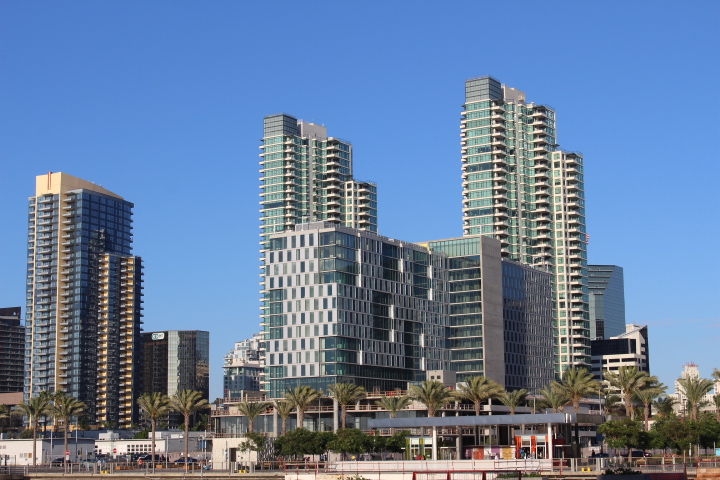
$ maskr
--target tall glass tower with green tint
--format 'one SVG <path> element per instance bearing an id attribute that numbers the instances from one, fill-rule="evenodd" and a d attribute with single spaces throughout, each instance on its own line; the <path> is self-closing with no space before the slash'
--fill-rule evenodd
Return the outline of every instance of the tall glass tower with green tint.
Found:
<path id="1" fill-rule="evenodd" d="M 520 262 L 550 268 L 554 275 L 555 375 L 572 366 L 590 367 L 590 333 L 583 167 L 583 157 L 580 153 L 563 151 L 558 148 L 555 111 L 551 106 L 527 103 L 525 93 L 502 84 L 491 76 L 466 80 L 466 98 L 461 121 L 463 204 L 463 235 L 485 235 L 494 237 L 501 241 L 501 252 L 504 257 Z"/>
<path id="2" fill-rule="evenodd" d="M 302 121 L 284 113 L 265 117 L 261 161 L 261 242 L 264 247 L 271 234 L 284 232 L 296 224 L 317 221 L 324 221 L 377 233 L 377 187 L 374 183 L 354 180 L 352 146 L 348 141 L 328 136 L 326 127 Z"/>

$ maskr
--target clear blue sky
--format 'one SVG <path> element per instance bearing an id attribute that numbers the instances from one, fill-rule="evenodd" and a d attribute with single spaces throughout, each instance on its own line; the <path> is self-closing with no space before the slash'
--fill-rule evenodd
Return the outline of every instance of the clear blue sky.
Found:
<path id="1" fill-rule="evenodd" d="M 232 346 L 258 330 L 258 255 L 258 148 L 263 116 L 283 111 L 327 126 L 330 135 L 350 140 L 354 144 L 356 177 L 378 182 L 380 234 L 412 241 L 461 235 L 461 200 L 459 122 L 465 79 L 488 74 L 527 93 L 529 101 L 553 105 L 558 111 L 558 137 L 562 148 L 585 153 L 589 262 L 617 264 L 625 267 L 627 321 L 651 325 L 651 370 L 670 385 L 686 361 L 696 361 L 705 375 L 720 364 L 720 319 L 718 153 L 719 5 L 718 1 L 558 2 L 357 2 L 0 1 L 0 215 L 0 306 L 24 305 L 27 197 L 34 194 L 34 176 L 59 170 L 103 185 L 135 203 L 135 253 L 145 258 L 145 329 L 206 329 L 211 331 L 212 369 L 211 397 L 222 395 L 222 357 Z"/>

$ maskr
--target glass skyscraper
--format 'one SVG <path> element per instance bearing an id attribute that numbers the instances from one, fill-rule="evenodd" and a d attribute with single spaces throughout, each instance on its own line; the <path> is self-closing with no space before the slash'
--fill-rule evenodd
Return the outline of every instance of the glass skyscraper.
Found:
<path id="1" fill-rule="evenodd" d="M 328 136 L 326 127 L 302 121 L 284 113 L 265 117 L 261 161 L 261 237 L 264 245 L 270 234 L 284 232 L 296 224 L 317 221 L 325 221 L 354 228 L 377 232 L 377 188 L 374 183 L 355 180 L 353 176 L 353 163 L 352 146 L 348 141 Z"/>
<path id="2" fill-rule="evenodd" d="M 591 339 L 605 339 L 618 336 L 626 331 L 625 319 L 624 281 L 623 268 L 615 265 L 589 265 L 589 283 L 590 299 Z"/>
<path id="3" fill-rule="evenodd" d="M 554 275 L 553 285 L 555 344 L 555 372 L 558 376 L 567 368 L 573 366 L 590 366 L 590 332 L 583 167 L 582 154 L 558 150 L 555 111 L 551 106 L 528 103 L 523 92 L 504 85 L 492 77 L 486 76 L 466 81 L 466 98 L 461 123 L 463 206 L 463 221 L 464 235 L 487 235 L 500 239 L 502 255 L 514 261 L 550 268 Z"/>
<path id="4" fill-rule="evenodd" d="M 132 204 L 116 194 L 100 186 L 64 173 L 50 173 L 36 178 L 36 195 L 29 198 L 25 376 L 24 393 L 26 400 L 42 391 L 64 391 L 88 405 L 87 413 L 91 421 L 128 426 L 138 421 L 138 408 L 135 402 L 140 390 L 138 375 L 141 363 L 140 336 L 142 293 L 142 263 L 140 258 L 132 255 Z"/>
<path id="5" fill-rule="evenodd" d="M 171 396 L 181 390 L 195 390 L 200 392 L 205 399 L 209 398 L 209 331 L 184 330 L 180 331 L 142 332 L 144 355 L 144 380 L 143 393 L 153 393 L 158 392 Z"/>
<path id="6" fill-rule="evenodd" d="M 21 307 L 10 307 L 0 309 L 0 393 L 17 392 L 23 392 L 24 374 L 24 364 L 25 328 L 21 323 Z"/>

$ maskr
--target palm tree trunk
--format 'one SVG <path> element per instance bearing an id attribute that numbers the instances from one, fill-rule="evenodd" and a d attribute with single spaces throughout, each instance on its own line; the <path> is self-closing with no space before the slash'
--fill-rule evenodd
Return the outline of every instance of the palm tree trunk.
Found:
<path id="1" fill-rule="evenodd" d="M 645 425 L 645 431 L 649 431 L 649 421 L 650 409 L 650 405 L 648 404 L 646 404 L 644 409 Z"/>
<path id="2" fill-rule="evenodd" d="M 282 435 L 284 435 L 286 434 L 287 426 L 287 418 L 282 418 Z"/>
<path id="3" fill-rule="evenodd" d="M 341 410 L 342 428 L 344 429 L 346 428 L 347 414 L 347 406 L 341 406 Z"/>
<path id="4" fill-rule="evenodd" d="M 480 416 L 481 406 L 480 402 L 475 402 L 474 407 L 475 412 L 476 416 Z"/>
<path id="5" fill-rule="evenodd" d="M 631 418 L 631 420 L 634 420 L 634 412 L 631 405 L 631 398 L 627 396 L 624 396 L 625 413 L 625 414 Z"/>
<path id="6" fill-rule="evenodd" d="M 302 428 L 303 424 L 304 416 L 304 409 L 297 407 L 297 421 L 298 425 L 296 425 L 296 428 Z"/>
<path id="7" fill-rule="evenodd" d="M 155 418 L 151 418 L 151 432 L 152 436 L 151 441 L 151 459 L 153 468 L 153 472 L 154 472 L 155 462 L 155 454 L 156 446 L 155 442 L 156 434 L 156 420 Z"/>
<path id="8" fill-rule="evenodd" d="M 189 447 L 189 427 L 190 415 L 186 413 L 184 420 L 184 432 L 185 454 L 185 470 L 187 471 L 189 455 L 188 449 Z"/>
<path id="9" fill-rule="evenodd" d="M 62 463 L 67 463 L 67 458 L 65 454 L 68 450 L 68 423 L 69 419 L 65 420 L 64 421 L 63 427 L 64 437 L 64 441 L 63 456 L 64 462 Z"/>
<path id="10" fill-rule="evenodd" d="M 33 430 L 33 466 L 36 466 L 36 459 L 37 461 L 36 453 L 36 449 L 37 427 L 37 418 L 36 418 L 32 420 Z"/>

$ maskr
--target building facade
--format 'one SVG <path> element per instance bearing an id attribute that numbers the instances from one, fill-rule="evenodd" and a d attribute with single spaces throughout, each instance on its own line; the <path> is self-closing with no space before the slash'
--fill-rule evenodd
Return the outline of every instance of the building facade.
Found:
<path id="1" fill-rule="evenodd" d="M 487 235 L 500 239 L 502 256 L 522 263 L 547 266 L 553 273 L 555 346 L 560 352 L 555 357 L 556 376 L 571 366 L 590 366 L 590 333 L 583 165 L 582 154 L 558 150 L 555 112 L 552 107 L 527 102 L 524 93 L 487 76 L 466 81 L 466 98 L 461 123 L 461 138 L 464 235 Z"/>
<path id="2" fill-rule="evenodd" d="M 25 337 L 25 327 L 21 325 L 21 307 L 0 308 L 0 393 L 22 392 L 24 383 Z"/>
<path id="3" fill-rule="evenodd" d="M 623 334 L 625 330 L 625 309 L 623 268 L 615 265 L 588 265 L 588 284 L 590 295 L 589 300 L 590 322 L 590 335 L 593 340 L 613 337 Z"/>
<path id="4" fill-rule="evenodd" d="M 64 173 L 50 173 L 36 178 L 36 195 L 29 198 L 29 215 L 24 395 L 26 399 L 45 391 L 64 391 L 86 404 L 89 418 L 98 423 L 114 423 L 120 426 L 128 426 L 138 421 L 138 408 L 135 401 L 140 391 L 139 371 L 141 364 L 140 334 L 142 302 L 142 260 L 132 254 L 132 204 L 113 192 L 92 183 Z"/>
<path id="5" fill-rule="evenodd" d="M 457 382 L 463 382 L 473 376 L 482 375 L 492 379 L 510 390 L 524 388 L 533 392 L 548 385 L 554 379 L 553 360 L 552 308 L 552 278 L 551 273 L 501 257 L 501 241 L 482 235 L 463 237 L 419 243 L 448 256 L 448 346 L 451 357 L 451 370 L 457 372 Z"/>
<path id="6" fill-rule="evenodd" d="M 606 339 L 596 339 L 591 342 L 592 354 L 592 373 L 598 380 L 602 380 L 604 371 L 616 371 L 623 366 L 633 366 L 650 374 L 648 327 L 631 324 L 627 324 L 625 333 Z"/>
<path id="7" fill-rule="evenodd" d="M 224 357 L 223 378 L 224 398 L 228 399 L 235 398 L 243 398 L 244 392 L 253 391 L 259 391 L 261 386 L 261 379 L 263 371 L 263 367 L 261 363 L 260 348 L 264 341 L 264 333 L 256 333 L 252 338 L 236 343 L 233 349 Z"/>
<path id="8" fill-rule="evenodd" d="M 424 247 L 380 236 L 372 232 L 348 228 L 324 221 L 295 226 L 295 230 L 271 236 L 265 270 L 266 288 L 263 299 L 263 326 L 267 334 L 266 371 L 267 389 L 271 398 L 281 397 L 288 388 L 304 385 L 323 390 L 330 384 L 348 382 L 364 386 L 368 390 L 384 390 L 405 389 L 409 381 L 424 379 L 424 370 L 448 370 L 450 365 L 446 344 L 447 258 Z"/>
<path id="9" fill-rule="evenodd" d="M 153 393 L 158 392 L 170 396 L 181 390 L 195 390 L 200 392 L 205 399 L 209 398 L 209 331 L 182 330 L 176 331 L 142 332 L 144 356 L 144 372 L 143 393 Z"/>

